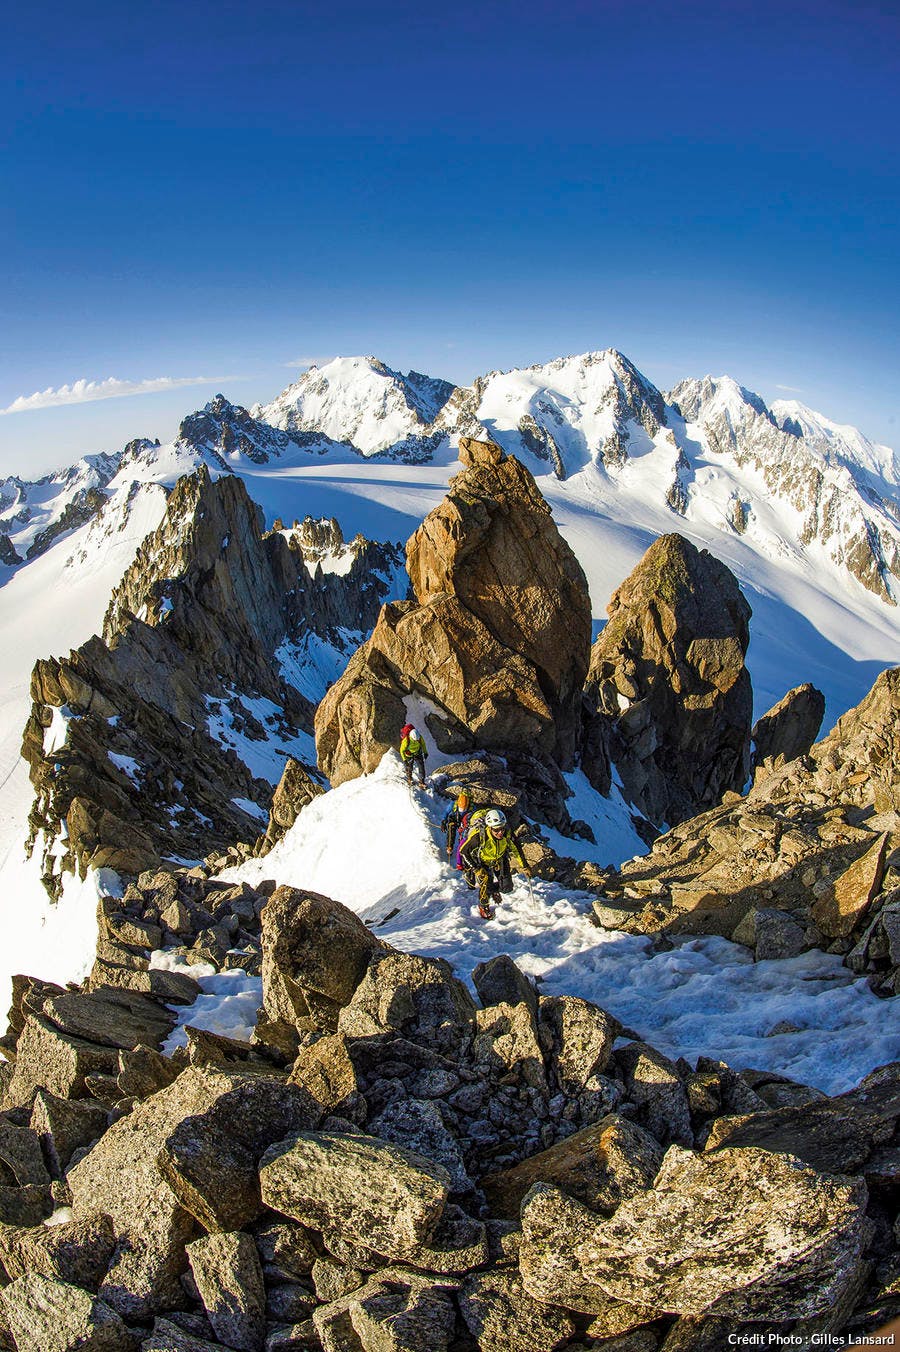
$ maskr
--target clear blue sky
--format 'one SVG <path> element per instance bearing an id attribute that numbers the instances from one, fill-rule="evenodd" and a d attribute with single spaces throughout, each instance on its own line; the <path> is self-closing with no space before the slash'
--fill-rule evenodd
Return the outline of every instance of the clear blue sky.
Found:
<path id="1" fill-rule="evenodd" d="M 206 3 L 102 4 L 7 6 L 0 63 L 0 409 L 27 395 L 79 381 L 206 380 L 158 392 L 0 416 L 0 471 L 31 475 L 86 451 L 117 449 L 133 435 L 171 436 L 181 414 L 203 404 L 218 387 L 238 403 L 268 398 L 297 375 L 289 363 L 360 351 L 463 382 L 479 372 L 596 348 L 618 346 L 663 389 L 684 375 L 728 372 L 769 399 L 793 396 L 894 446 L 900 442 L 897 334 L 900 196 L 900 10 L 895 3 L 609 3 L 455 3 Z"/>

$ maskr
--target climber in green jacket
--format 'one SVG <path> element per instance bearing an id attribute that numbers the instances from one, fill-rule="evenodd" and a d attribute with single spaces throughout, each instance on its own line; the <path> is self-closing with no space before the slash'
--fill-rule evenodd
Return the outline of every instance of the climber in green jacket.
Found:
<path id="1" fill-rule="evenodd" d="M 515 838 L 509 830 L 505 815 L 500 809 L 492 808 L 485 811 L 483 817 L 473 818 L 468 837 L 458 853 L 464 869 L 473 871 L 479 887 L 479 912 L 484 919 L 491 915 L 490 903 L 499 904 L 501 893 L 509 893 L 512 889 L 510 854 L 514 855 L 520 868 L 531 878 L 532 873 Z"/>
<path id="2" fill-rule="evenodd" d="M 420 783 L 425 784 L 425 761 L 427 757 L 427 750 L 424 738 L 413 725 L 408 724 L 401 730 L 400 755 L 405 771 L 408 786 L 413 783 L 413 768 L 418 768 Z"/>

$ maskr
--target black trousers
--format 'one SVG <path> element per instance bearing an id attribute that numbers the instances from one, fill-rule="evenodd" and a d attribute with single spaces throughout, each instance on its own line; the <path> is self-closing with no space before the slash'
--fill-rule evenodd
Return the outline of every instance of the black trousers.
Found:
<path id="1" fill-rule="evenodd" d="M 505 894 L 511 892 L 513 887 L 510 864 L 508 855 L 504 855 L 496 864 L 479 863 L 475 870 L 475 877 L 478 884 L 479 894 L 479 903 L 485 906 L 490 899 L 498 900 L 501 893 Z"/>

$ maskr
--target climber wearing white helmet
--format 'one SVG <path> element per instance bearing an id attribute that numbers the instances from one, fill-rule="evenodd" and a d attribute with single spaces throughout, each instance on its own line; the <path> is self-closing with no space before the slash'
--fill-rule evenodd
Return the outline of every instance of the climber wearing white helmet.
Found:
<path id="1" fill-rule="evenodd" d="M 413 769 L 418 768 L 420 783 L 425 784 L 425 761 L 427 757 L 427 750 L 424 738 L 412 724 L 406 724 L 401 730 L 400 755 L 406 774 L 407 784 L 411 786 L 413 779 Z"/>
<path id="2" fill-rule="evenodd" d="M 479 912 L 484 919 L 491 915 L 490 903 L 499 904 L 500 894 L 512 891 L 510 854 L 514 855 L 520 868 L 531 878 L 532 873 L 515 838 L 509 830 L 505 815 L 500 809 L 491 808 L 481 813 L 472 814 L 469 836 L 458 854 L 463 868 L 473 871 L 479 887 Z"/>

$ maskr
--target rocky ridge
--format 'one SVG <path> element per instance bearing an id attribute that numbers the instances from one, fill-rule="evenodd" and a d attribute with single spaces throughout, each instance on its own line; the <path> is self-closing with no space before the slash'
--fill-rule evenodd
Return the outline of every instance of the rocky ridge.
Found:
<path id="1" fill-rule="evenodd" d="M 357 542 L 343 574 L 311 570 L 299 538 L 263 533 L 261 515 L 236 476 L 213 480 L 203 467 L 172 490 L 162 525 L 145 541 L 110 601 L 102 633 L 65 658 L 39 661 L 32 676 L 33 709 L 22 744 L 37 795 L 30 819 L 32 838 L 43 852 L 45 885 L 55 894 L 65 872 L 105 866 L 133 874 L 169 855 L 201 859 L 210 849 L 256 838 L 267 817 L 273 788 L 289 753 L 300 760 L 312 727 L 313 704 L 292 682 L 306 636 L 314 633 L 344 645 L 370 626 L 400 562 L 394 547 Z"/>
<path id="2" fill-rule="evenodd" d="M 337 1352 L 428 1351 L 696 1352 L 721 1345 L 726 1333 L 870 1331 L 899 1310 L 900 1237 L 891 1224 L 898 1188 L 900 1066 L 887 1066 L 835 1100 L 779 1076 L 734 1071 L 720 1061 L 672 1062 L 584 999 L 543 995 L 506 957 L 475 970 L 476 1000 L 443 962 L 393 950 L 336 901 L 292 887 L 229 885 L 197 867 L 142 874 L 120 900 L 104 899 L 98 964 L 82 989 L 17 978 L 0 1082 L 0 1343 L 23 1352 L 59 1352 L 76 1344 L 102 1348 Z M 152 946 L 227 966 L 235 954 L 210 951 L 210 928 L 245 933 L 262 974 L 262 1006 L 252 1041 L 230 1039 L 187 1026 L 185 1048 L 166 1050 L 174 1006 L 190 1004 L 198 988 L 187 974 L 148 966 Z"/>
<path id="3" fill-rule="evenodd" d="M 749 944 L 760 958 L 789 957 L 815 945 L 843 955 L 852 970 L 871 973 L 871 985 L 882 994 L 900 993 L 900 676 L 900 667 L 883 672 L 862 704 L 845 714 L 827 736 L 795 759 L 769 758 L 759 764 L 748 795 L 726 794 L 721 805 L 687 821 L 656 839 L 649 854 L 608 873 L 594 909 L 602 925 L 643 933 L 716 933 Z"/>

